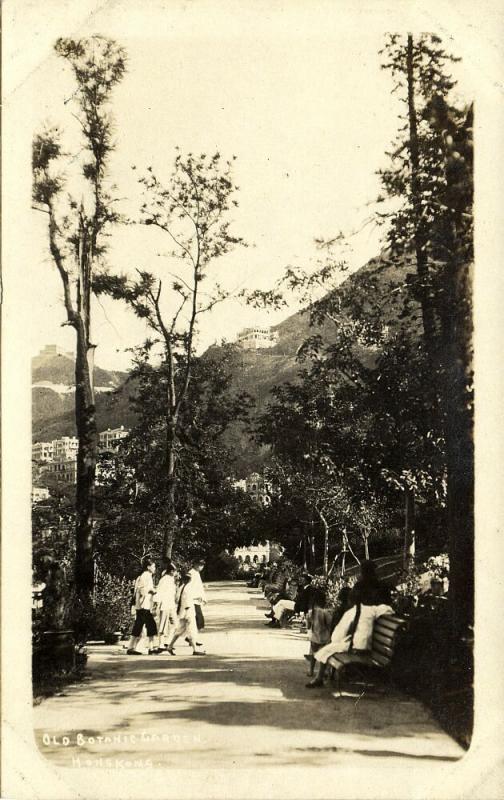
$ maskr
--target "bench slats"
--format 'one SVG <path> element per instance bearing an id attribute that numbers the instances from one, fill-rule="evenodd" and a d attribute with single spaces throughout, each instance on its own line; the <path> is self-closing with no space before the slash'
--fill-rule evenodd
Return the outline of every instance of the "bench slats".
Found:
<path id="1" fill-rule="evenodd" d="M 380 643 L 375 641 L 372 647 L 372 652 L 377 652 L 390 659 L 393 657 L 394 649 L 386 646 Z"/>
<path id="2" fill-rule="evenodd" d="M 382 615 L 378 617 L 375 624 L 379 625 L 383 625 L 395 629 L 403 624 L 404 620 L 394 616 L 390 615 Z"/>
<path id="3" fill-rule="evenodd" d="M 401 627 L 401 623 L 397 623 L 390 621 L 391 622 L 380 619 L 375 623 L 374 631 L 381 633 L 388 636 L 394 636 L 397 630 Z"/>
<path id="4" fill-rule="evenodd" d="M 386 656 L 376 651 L 372 651 L 371 656 L 373 663 L 380 666 L 385 667 L 389 665 L 391 661 L 391 656 Z"/>
<path id="5" fill-rule="evenodd" d="M 401 625 L 403 624 L 405 620 L 401 617 L 397 615 L 393 614 L 384 614 L 378 618 L 378 621 L 384 620 L 385 621 L 396 623 L 397 625 Z"/>
<path id="6" fill-rule="evenodd" d="M 373 665 L 372 654 L 337 653 L 330 657 L 327 663 L 331 666 L 338 668 L 342 665 L 345 665 L 355 663 L 366 665 Z"/>
<path id="7" fill-rule="evenodd" d="M 373 640 L 372 649 L 374 649 L 375 645 L 378 644 L 393 650 L 395 646 L 394 637 L 388 637 L 378 632 L 374 632 L 373 636 Z"/>
<path id="8" fill-rule="evenodd" d="M 397 631 L 404 624 L 405 620 L 395 615 L 384 615 L 375 621 L 373 630 L 372 649 L 370 653 L 336 653 L 328 659 L 328 665 L 339 671 L 345 666 L 352 663 L 383 668 L 388 667 L 392 660 L 395 648 Z"/>

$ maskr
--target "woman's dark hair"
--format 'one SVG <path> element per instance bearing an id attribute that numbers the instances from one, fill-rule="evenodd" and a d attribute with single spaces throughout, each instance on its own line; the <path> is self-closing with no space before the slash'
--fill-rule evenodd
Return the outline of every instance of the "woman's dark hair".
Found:
<path id="1" fill-rule="evenodd" d="M 317 587 L 312 590 L 311 599 L 311 603 L 312 607 L 317 606 L 321 608 L 326 608 L 327 598 L 326 593 L 321 587 Z"/>
<path id="2" fill-rule="evenodd" d="M 338 603 L 342 604 L 347 603 L 349 599 L 351 594 L 351 590 L 349 586 L 343 586 L 340 590 L 338 594 Z"/>
<path id="3" fill-rule="evenodd" d="M 372 560 L 363 560 L 360 565 L 360 569 L 361 575 L 363 580 L 371 580 L 377 578 L 376 571 L 376 566 Z"/>
<path id="4" fill-rule="evenodd" d="M 151 565 L 155 563 L 153 558 L 149 556 L 147 556 L 142 559 L 142 568 L 144 571 Z"/>

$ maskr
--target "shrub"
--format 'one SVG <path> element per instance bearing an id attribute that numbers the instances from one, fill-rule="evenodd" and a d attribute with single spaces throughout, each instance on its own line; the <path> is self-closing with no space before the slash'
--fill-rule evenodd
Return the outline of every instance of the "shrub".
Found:
<path id="1" fill-rule="evenodd" d="M 311 585 L 315 588 L 320 588 L 324 590 L 326 594 L 326 603 L 328 608 L 335 608 L 338 603 L 338 597 L 340 592 L 343 587 L 352 587 L 356 581 L 355 577 L 344 578 L 346 577 L 333 578 L 326 576 L 315 576 L 312 581 Z"/>
<path id="2" fill-rule="evenodd" d="M 231 580 L 235 579 L 239 572 L 240 566 L 240 562 L 232 555 L 226 552 L 222 552 L 215 556 L 209 555 L 207 560 L 205 572 L 209 580 Z"/>
<path id="3" fill-rule="evenodd" d="M 90 623 L 90 635 L 100 639 L 105 638 L 107 639 L 116 632 L 126 633 L 131 625 L 132 586 L 130 581 L 105 573 L 98 573 L 94 594 L 94 600 Z"/>
<path id="4" fill-rule="evenodd" d="M 409 616 L 413 614 L 416 608 L 423 603 L 429 602 L 428 598 L 436 597 L 424 589 L 422 576 L 426 575 L 432 581 L 437 581 L 441 587 L 442 593 L 447 590 L 449 573 L 449 559 L 447 553 L 432 557 L 422 564 L 411 569 L 400 576 L 396 588 L 392 594 L 393 604 L 398 613 Z"/>

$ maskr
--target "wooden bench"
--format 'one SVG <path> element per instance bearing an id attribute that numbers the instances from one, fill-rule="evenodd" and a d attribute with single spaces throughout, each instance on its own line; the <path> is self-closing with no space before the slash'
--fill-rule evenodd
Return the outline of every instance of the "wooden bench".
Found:
<path id="1" fill-rule="evenodd" d="M 328 664 L 332 669 L 337 681 L 337 688 L 341 696 L 340 680 L 341 674 L 347 665 L 355 664 L 367 667 L 375 667 L 386 670 L 390 666 L 394 653 L 400 628 L 405 624 L 406 620 L 396 615 L 381 615 L 374 623 L 371 651 L 357 651 L 346 653 L 336 653 L 328 659 Z"/>

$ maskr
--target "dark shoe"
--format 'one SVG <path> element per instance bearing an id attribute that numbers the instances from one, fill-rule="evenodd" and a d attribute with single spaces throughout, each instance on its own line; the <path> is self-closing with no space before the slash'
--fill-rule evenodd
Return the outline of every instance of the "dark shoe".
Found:
<path id="1" fill-rule="evenodd" d="M 312 657 L 311 654 L 304 654 L 304 658 L 308 661 L 310 661 Z"/>
<path id="2" fill-rule="evenodd" d="M 126 652 L 127 655 L 143 655 L 140 652 L 132 649 L 128 649 Z"/>
<path id="3" fill-rule="evenodd" d="M 148 651 L 148 655 L 158 655 L 164 652 L 163 651 L 163 650 L 159 648 L 154 648 L 156 649 L 150 650 Z"/>
<path id="4" fill-rule="evenodd" d="M 273 619 L 269 622 L 264 624 L 266 625 L 264 626 L 275 627 L 280 627 L 280 623 L 277 620 Z"/>
<path id="5" fill-rule="evenodd" d="M 270 613 L 265 613 L 264 616 L 268 618 L 273 619 L 274 617 L 273 612 L 268 612 Z"/>
<path id="6" fill-rule="evenodd" d="M 173 656 L 176 654 L 174 648 L 166 648 L 163 652 L 164 654 Z"/>
<path id="7" fill-rule="evenodd" d="M 324 685 L 323 681 L 317 678 L 313 680 L 306 684 L 306 688 L 310 688 L 309 689 L 321 687 Z"/>
<path id="8" fill-rule="evenodd" d="M 204 651 L 193 651 L 193 656 L 202 656 L 206 655 L 206 652 Z"/>

